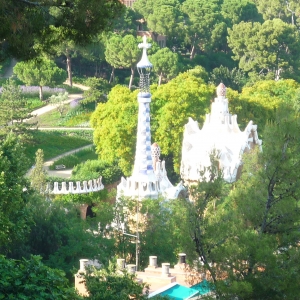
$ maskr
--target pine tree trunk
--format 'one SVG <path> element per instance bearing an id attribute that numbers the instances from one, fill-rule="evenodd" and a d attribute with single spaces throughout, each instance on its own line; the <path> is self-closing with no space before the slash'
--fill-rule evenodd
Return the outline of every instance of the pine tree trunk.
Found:
<path id="1" fill-rule="evenodd" d="M 158 85 L 159 87 L 161 85 L 162 77 L 162 71 L 159 76 L 159 80 Z"/>
<path id="2" fill-rule="evenodd" d="M 69 84 L 72 88 L 72 77 L 71 62 L 71 56 L 69 54 L 68 50 L 66 50 L 67 64 L 67 68 L 68 78 Z"/>
<path id="3" fill-rule="evenodd" d="M 42 102 L 43 99 L 43 87 L 41 86 L 39 86 L 39 97 Z"/>
<path id="4" fill-rule="evenodd" d="M 109 82 L 110 85 L 113 81 L 114 79 L 114 72 L 115 68 L 113 67 L 112 66 L 112 70 Z"/>
<path id="5" fill-rule="evenodd" d="M 129 89 L 131 89 L 134 76 L 134 69 L 132 66 L 131 71 L 131 73 L 129 85 Z"/>

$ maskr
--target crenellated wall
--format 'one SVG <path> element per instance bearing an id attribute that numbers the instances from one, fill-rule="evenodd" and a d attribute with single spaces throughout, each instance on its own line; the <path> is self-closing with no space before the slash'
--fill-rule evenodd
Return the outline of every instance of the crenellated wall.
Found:
<path id="1" fill-rule="evenodd" d="M 96 192 L 104 189 L 104 185 L 102 183 L 102 179 L 101 175 L 98 179 L 94 179 L 87 181 L 76 181 L 75 185 L 74 186 L 74 182 L 54 182 L 53 186 L 51 186 L 48 182 L 46 192 L 50 194 L 60 195 L 61 194 L 84 194 L 92 192 Z"/>

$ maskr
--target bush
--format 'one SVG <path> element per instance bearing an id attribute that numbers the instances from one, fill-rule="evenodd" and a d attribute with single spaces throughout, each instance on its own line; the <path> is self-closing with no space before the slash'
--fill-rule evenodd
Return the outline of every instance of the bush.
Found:
<path id="1" fill-rule="evenodd" d="M 115 182 L 119 180 L 123 174 L 117 163 L 113 164 L 113 165 L 101 160 L 89 160 L 84 163 L 78 165 L 73 169 L 72 176 L 72 180 L 85 180 L 97 178 L 97 177 L 102 176 L 102 180 L 103 184 L 110 184 Z"/>

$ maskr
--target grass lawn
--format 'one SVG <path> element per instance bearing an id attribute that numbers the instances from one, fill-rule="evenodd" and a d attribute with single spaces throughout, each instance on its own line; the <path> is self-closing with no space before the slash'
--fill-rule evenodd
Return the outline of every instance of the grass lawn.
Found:
<path id="1" fill-rule="evenodd" d="M 65 111 L 62 118 L 57 110 L 53 110 L 40 116 L 31 119 L 30 122 L 34 123 L 37 122 L 39 127 L 89 127 L 89 123 L 91 115 L 94 109 L 94 104 L 88 106 L 88 105 L 82 106 L 84 105 L 78 105 L 75 107 L 73 107 L 69 104 L 65 104 Z"/>
<path id="2" fill-rule="evenodd" d="M 64 153 L 74 149 L 79 148 L 86 145 L 92 144 L 93 136 L 92 138 L 93 133 L 92 131 L 82 130 L 71 131 L 69 130 L 65 131 L 61 130 L 62 131 L 33 131 L 33 138 L 30 142 L 30 144 L 26 145 L 25 154 L 30 159 L 29 167 L 34 164 L 35 158 L 35 154 L 38 149 L 42 149 L 44 152 L 44 159 L 45 161 Z"/>
<path id="3" fill-rule="evenodd" d="M 62 164 L 66 166 L 66 168 L 72 168 L 77 165 L 88 160 L 96 160 L 98 157 L 96 153 L 95 152 L 95 148 L 93 145 L 92 147 L 80 150 L 70 155 L 63 157 L 60 159 L 54 162 L 55 163 L 48 168 L 51 170 L 55 170 L 55 166 L 57 165 L 61 165 Z"/>

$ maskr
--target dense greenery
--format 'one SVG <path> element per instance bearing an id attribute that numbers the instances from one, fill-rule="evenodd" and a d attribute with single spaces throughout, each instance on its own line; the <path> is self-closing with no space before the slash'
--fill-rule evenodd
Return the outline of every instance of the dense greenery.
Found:
<path id="1" fill-rule="evenodd" d="M 137 0 L 133 6 L 135 10 L 123 8 L 119 1 L 94 0 L 58 1 L 19 1 L 0 1 L 3 12 L 14 11 L 19 17 L 17 23 L 10 13 L 1 14 L 0 45 L 0 59 L 10 55 L 20 58 L 31 58 L 44 51 L 53 55 L 51 60 L 36 59 L 28 69 L 28 64 L 20 62 L 19 78 L 28 83 L 36 64 L 43 64 L 47 72 L 43 83 L 36 81 L 38 85 L 53 84 L 50 73 L 57 68 L 53 58 L 60 67 L 67 67 L 69 82 L 72 86 L 72 72 L 91 88 L 83 94 L 84 101 L 72 101 L 62 119 L 57 112 L 55 122 L 61 118 L 60 125 L 71 126 L 87 123 L 93 110 L 91 124 L 95 131 L 54 131 L 32 131 L 33 139 L 22 139 L 24 120 L 32 107 L 18 86 L 11 82 L 2 84 L 0 103 L 1 112 L 0 173 L 0 256 L 2 275 L 0 282 L 0 299 L 53 299 L 76 299 L 74 291 L 69 289 L 63 271 L 73 285 L 73 271 L 78 269 L 78 260 L 84 257 L 98 259 L 104 268 L 86 277 L 91 299 L 128 299 L 128 294 L 143 300 L 142 286 L 137 285 L 128 274 L 120 277 L 109 261 L 114 257 L 124 257 L 127 263 L 135 263 L 135 240 L 110 225 L 113 220 L 126 221 L 125 231 L 134 235 L 139 231 L 139 269 L 147 267 L 149 255 L 157 255 L 159 263 L 167 261 L 175 265 L 178 252 L 186 252 L 188 260 L 200 272 L 206 272 L 219 299 L 259 300 L 299 298 L 299 181 L 299 133 L 300 81 L 298 49 L 300 44 L 299 29 L 300 1 L 264 0 Z M 183 199 L 174 201 L 146 200 L 139 203 L 133 199 L 121 199 L 115 207 L 107 190 L 85 195 L 70 195 L 50 198 L 39 193 L 45 182 L 42 170 L 43 154 L 45 159 L 94 142 L 100 160 L 90 160 L 75 167 L 72 180 L 94 179 L 102 175 L 104 184 L 116 183 L 123 174 L 130 175 L 135 151 L 138 103 L 136 90 L 130 91 L 136 84 L 135 66 L 142 53 L 136 46 L 141 41 L 136 36 L 136 27 L 151 31 L 153 39 L 149 57 L 154 66 L 151 77 L 152 87 L 151 118 L 152 140 L 161 146 L 162 159 L 167 159 L 168 170 L 179 173 L 180 155 L 184 125 L 191 116 L 201 126 L 215 93 L 215 87 L 221 80 L 226 84 L 230 113 L 237 114 L 241 130 L 252 119 L 258 126 L 258 132 L 263 138 L 263 152 L 254 151 L 246 155 L 240 180 L 233 184 L 226 184 L 213 157 L 211 170 L 214 180 L 203 182 L 189 191 L 194 202 Z M 93 210 L 85 221 L 80 219 L 78 209 L 83 203 Z M 36 167 L 30 184 L 24 175 L 34 160 Z M 168 46 L 161 50 L 156 44 L 160 34 L 166 35 Z M 101 33 L 105 24 L 113 30 L 106 34 Z M 137 208 L 140 212 L 138 225 L 136 215 Z M 125 14 L 115 19 L 123 9 Z"/>

